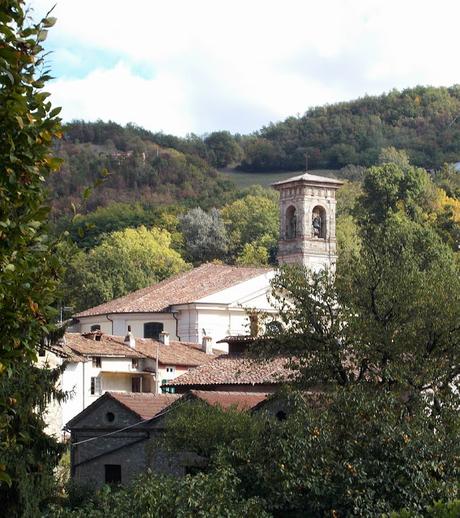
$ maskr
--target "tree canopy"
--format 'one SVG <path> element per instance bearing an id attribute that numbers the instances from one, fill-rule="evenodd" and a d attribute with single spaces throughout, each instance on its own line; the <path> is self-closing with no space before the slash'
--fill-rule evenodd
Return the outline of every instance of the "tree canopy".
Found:
<path id="1" fill-rule="evenodd" d="M 34 364 L 38 349 L 57 332 L 54 325 L 57 279 L 60 273 L 60 267 L 47 223 L 48 210 L 44 182 L 59 168 L 60 160 L 52 156 L 50 149 L 53 138 L 60 138 L 59 108 L 53 108 L 43 87 L 50 78 L 44 59 L 43 41 L 56 20 L 51 15 L 35 23 L 21 0 L 5 0 L 1 5 L 0 28 L 1 39 L 0 60 L 0 328 L 1 339 L 0 350 L 0 497 L 2 514 L 10 516 L 37 516 L 41 505 L 49 497 L 53 483 L 53 471 L 61 450 L 55 439 L 45 434 L 42 412 L 46 404 L 52 396 L 63 396 L 56 387 L 57 371 L 40 371 Z"/>
<path id="2" fill-rule="evenodd" d="M 171 236 L 167 231 L 155 228 L 149 229 L 142 226 L 136 229 L 127 229 L 108 234 L 99 245 L 86 253 L 73 246 L 67 247 L 63 245 L 62 256 L 66 258 L 67 267 L 64 290 L 67 295 L 66 305 L 73 306 L 75 310 L 81 310 L 121 296 L 159 281 L 188 268 L 187 264 L 177 252 L 171 248 Z"/>

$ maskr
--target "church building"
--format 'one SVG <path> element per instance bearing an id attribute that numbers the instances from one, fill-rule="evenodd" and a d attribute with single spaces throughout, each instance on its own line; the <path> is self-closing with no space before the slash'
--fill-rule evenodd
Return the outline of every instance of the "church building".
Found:
<path id="1" fill-rule="evenodd" d="M 275 272 L 272 268 L 248 268 L 208 263 L 117 299 L 86 310 L 76 315 L 74 330 L 81 333 L 100 331 L 112 335 L 126 335 L 129 325 L 134 337 L 159 339 L 160 333 L 167 332 L 172 340 L 196 343 L 202 343 L 203 338 L 210 337 L 213 344 L 227 336 L 249 335 L 249 323 L 248 314 L 251 310 L 275 313 L 268 299 L 270 282 Z M 336 260 L 336 191 L 343 183 L 335 179 L 305 173 L 272 185 L 280 194 L 280 231 L 278 261 L 280 265 L 296 263 L 314 270 L 325 268 L 334 269 Z"/>

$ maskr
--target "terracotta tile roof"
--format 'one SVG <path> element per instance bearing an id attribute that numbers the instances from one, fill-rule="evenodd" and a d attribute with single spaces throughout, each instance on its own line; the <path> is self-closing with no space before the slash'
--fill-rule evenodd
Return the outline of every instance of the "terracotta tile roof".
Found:
<path id="1" fill-rule="evenodd" d="M 191 390 L 188 394 L 205 402 L 211 405 L 217 405 L 225 409 L 232 407 L 234 407 L 241 411 L 251 409 L 258 405 L 267 398 L 267 394 L 263 393 L 237 392 L 209 391 L 199 390 Z"/>
<path id="2" fill-rule="evenodd" d="M 135 393 L 113 392 L 107 392 L 108 396 L 116 400 L 121 404 L 136 414 L 142 419 L 150 419 L 170 405 L 179 398 L 182 397 L 180 395 L 170 394 L 160 394 L 156 395 L 151 393 Z"/>
<path id="3" fill-rule="evenodd" d="M 132 358 L 144 358 L 143 354 L 123 343 L 123 337 L 118 337 L 104 334 L 100 334 L 100 340 L 86 337 L 79 333 L 65 333 L 65 349 L 70 350 L 80 356 L 110 356 Z"/>
<path id="4" fill-rule="evenodd" d="M 193 302 L 234 285 L 270 271 L 266 268 L 248 268 L 207 263 L 197 268 L 174 276 L 154 285 L 141 289 L 127 295 L 81 312 L 74 316 L 78 317 L 93 316 L 105 314 L 141 312 L 163 312 L 168 311 L 171 305 L 184 304 Z"/>
<path id="5" fill-rule="evenodd" d="M 193 387 L 209 385 L 245 385 L 268 384 L 276 384 L 287 381 L 292 375 L 292 371 L 287 366 L 288 359 L 280 357 L 267 361 L 262 361 L 250 359 L 240 355 L 223 355 L 208 363 L 200 366 L 164 384 L 170 386 L 188 386 Z"/>
<path id="6" fill-rule="evenodd" d="M 169 345 L 166 345 L 161 342 L 151 339 L 136 338 L 136 350 L 149 358 L 156 359 L 157 349 L 159 354 L 159 362 L 164 365 L 179 365 L 193 367 L 207 363 L 223 353 L 222 351 L 215 349 L 213 354 L 207 354 L 201 350 L 201 346 L 199 344 L 175 341 L 170 341 Z"/>
<path id="7" fill-rule="evenodd" d="M 51 352 L 67 361 L 78 363 L 79 362 L 83 362 L 88 359 L 84 356 L 79 354 L 74 351 L 68 346 L 64 344 L 62 345 L 57 345 L 57 344 L 50 347 L 49 349 Z"/>

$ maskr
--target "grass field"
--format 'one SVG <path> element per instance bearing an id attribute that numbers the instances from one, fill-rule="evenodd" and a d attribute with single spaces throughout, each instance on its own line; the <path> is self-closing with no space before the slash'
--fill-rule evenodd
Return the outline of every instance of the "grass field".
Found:
<path id="1" fill-rule="evenodd" d="M 284 171 L 277 171 L 265 173 L 260 173 L 246 172 L 234 170 L 222 170 L 218 172 L 225 178 L 232 181 L 240 188 L 245 188 L 254 185 L 260 185 L 264 187 L 269 187 L 272 183 L 283 180 L 302 174 L 304 172 L 298 171 L 292 171 L 288 172 Z M 307 173 L 323 176 L 335 177 L 338 171 L 330 170 L 312 170 Z"/>

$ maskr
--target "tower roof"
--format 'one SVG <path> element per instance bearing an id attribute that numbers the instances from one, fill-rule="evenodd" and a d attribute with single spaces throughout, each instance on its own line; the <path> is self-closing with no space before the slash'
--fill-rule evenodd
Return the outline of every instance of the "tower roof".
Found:
<path id="1" fill-rule="evenodd" d="M 303 173 L 303 174 L 296 176 L 271 184 L 275 189 L 279 187 L 283 186 L 287 184 L 300 182 L 307 185 L 318 186 L 322 186 L 326 185 L 333 188 L 338 189 L 344 182 L 341 181 L 334 178 L 320 176 L 307 173 Z"/>

